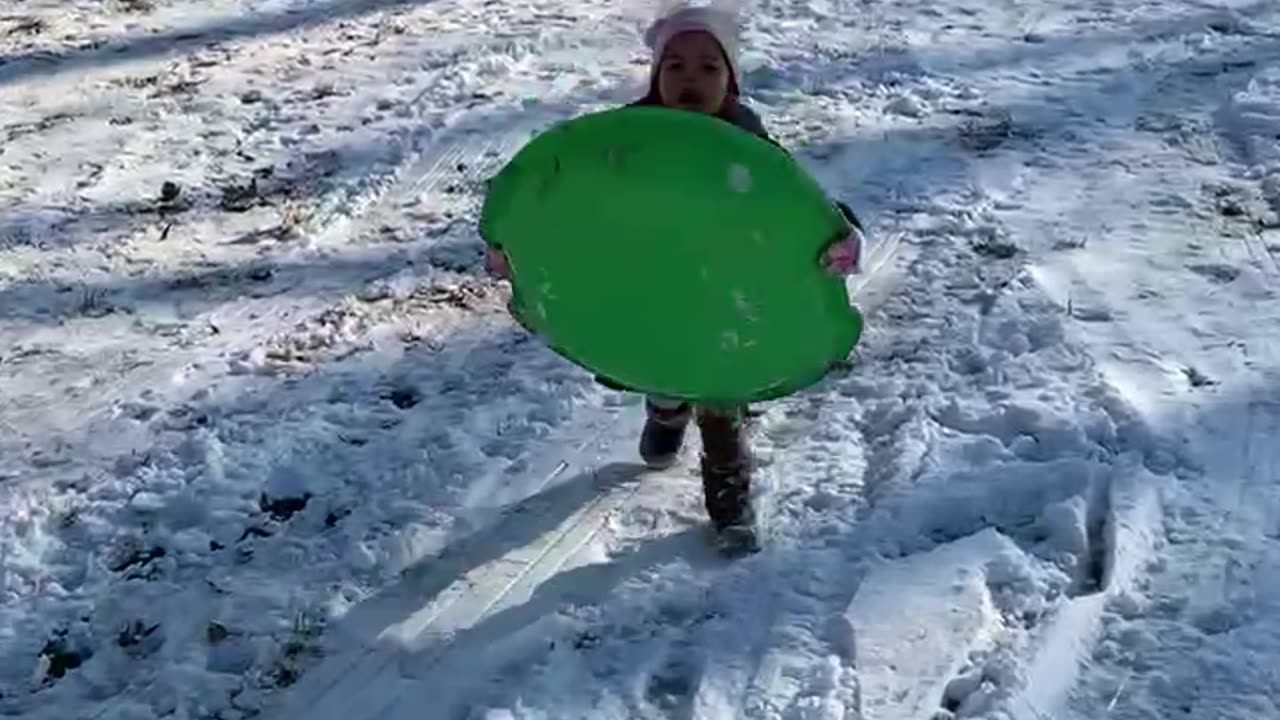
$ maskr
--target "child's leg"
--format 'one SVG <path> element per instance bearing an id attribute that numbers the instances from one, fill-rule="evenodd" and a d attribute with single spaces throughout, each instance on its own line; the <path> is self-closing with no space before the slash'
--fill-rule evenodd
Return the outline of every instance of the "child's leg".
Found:
<path id="1" fill-rule="evenodd" d="M 716 407 L 700 406 L 696 411 L 703 444 L 703 455 L 701 461 L 705 506 L 714 525 L 720 529 L 731 525 L 752 524 L 750 503 L 751 460 L 743 432 L 742 426 L 746 408 L 740 407 Z"/>
<path id="2" fill-rule="evenodd" d="M 692 412 L 690 405 L 685 402 L 661 397 L 649 396 L 645 403 L 647 418 L 640 442 L 640 455 L 647 465 L 655 469 L 663 469 L 672 466 L 678 457 Z"/>

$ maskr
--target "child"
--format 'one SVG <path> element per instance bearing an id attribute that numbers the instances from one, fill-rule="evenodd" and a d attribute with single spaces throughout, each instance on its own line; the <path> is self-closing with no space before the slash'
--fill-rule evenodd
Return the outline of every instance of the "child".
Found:
<path id="1" fill-rule="evenodd" d="M 644 39 L 653 52 L 648 93 L 631 106 L 663 106 L 712 115 L 776 144 L 766 132 L 758 116 L 740 102 L 736 20 L 730 13 L 717 9 L 679 4 L 649 27 Z M 667 468 L 676 462 L 689 422 L 696 418 L 703 444 L 701 463 L 705 507 L 716 530 L 722 534 L 731 529 L 753 537 L 754 515 L 750 507 L 751 457 L 741 432 L 746 407 L 691 407 L 689 403 L 658 397 L 646 398 L 647 420 L 639 442 L 640 455 L 651 468 Z M 860 224 L 846 204 L 836 203 L 852 226 L 828 247 L 822 258 L 822 266 L 835 275 L 859 273 L 863 242 Z M 508 277 L 511 269 L 503 252 L 489 246 L 487 267 L 495 276 Z M 626 390 L 601 377 L 602 384 Z"/>

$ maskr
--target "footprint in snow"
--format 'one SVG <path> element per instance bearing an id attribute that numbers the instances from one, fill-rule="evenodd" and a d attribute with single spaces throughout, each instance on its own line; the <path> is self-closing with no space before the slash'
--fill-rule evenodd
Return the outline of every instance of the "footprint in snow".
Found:
<path id="1" fill-rule="evenodd" d="M 1219 263 L 1207 263 L 1203 264 L 1188 265 L 1188 269 L 1215 282 L 1222 283 L 1229 283 L 1235 280 L 1240 274 L 1240 269 L 1230 265 Z"/>
<path id="2" fill-rule="evenodd" d="M 673 652 L 659 669 L 649 678 L 645 691 L 645 698 L 659 709 L 668 713 L 677 713 L 691 702 L 698 685 L 699 669 L 687 650 L 683 652 Z"/>
<path id="3" fill-rule="evenodd" d="M 160 412 L 160 408 L 150 404 L 134 402 L 125 402 L 119 406 L 117 412 L 122 416 L 143 423 L 150 421 L 156 414 Z"/>
<path id="4" fill-rule="evenodd" d="M 1082 322 L 1111 322 L 1114 318 L 1112 313 L 1109 309 L 1102 307 L 1081 307 L 1077 306 L 1072 309 L 1072 317 Z"/>

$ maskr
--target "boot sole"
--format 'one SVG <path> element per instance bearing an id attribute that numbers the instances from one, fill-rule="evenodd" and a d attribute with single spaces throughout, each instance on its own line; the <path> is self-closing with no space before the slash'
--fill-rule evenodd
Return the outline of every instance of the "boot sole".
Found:
<path id="1" fill-rule="evenodd" d="M 667 470 L 677 465 L 679 458 L 678 453 L 673 455 L 654 458 L 649 458 L 641 457 L 648 469 L 656 471 Z"/>

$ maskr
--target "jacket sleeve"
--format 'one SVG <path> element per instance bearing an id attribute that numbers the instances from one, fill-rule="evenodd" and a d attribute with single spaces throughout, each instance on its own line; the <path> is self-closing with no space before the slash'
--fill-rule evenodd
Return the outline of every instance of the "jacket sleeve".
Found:
<path id="1" fill-rule="evenodd" d="M 836 201 L 836 206 L 850 223 L 855 228 L 861 233 L 866 233 L 865 229 L 863 225 L 849 205 L 842 201 Z"/>
<path id="2" fill-rule="evenodd" d="M 477 235 L 479 236 L 483 244 L 489 248 L 494 250 L 501 251 L 502 247 L 497 243 L 493 241 L 487 236 L 485 224 L 482 220 L 476 224 Z M 493 181 L 493 176 L 485 180 L 486 195 Z"/>

